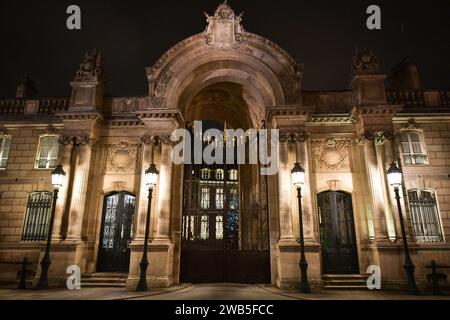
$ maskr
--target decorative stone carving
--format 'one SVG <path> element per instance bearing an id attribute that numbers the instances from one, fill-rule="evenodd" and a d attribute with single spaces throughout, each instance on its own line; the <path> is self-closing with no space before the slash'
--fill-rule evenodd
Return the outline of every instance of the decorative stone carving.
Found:
<path id="1" fill-rule="evenodd" d="M 103 73 L 103 60 L 101 55 L 95 48 L 93 51 L 85 54 L 84 61 L 80 65 L 80 67 L 76 74 L 75 81 L 87 81 L 96 80 L 102 77 Z"/>
<path id="2" fill-rule="evenodd" d="M 207 27 L 205 33 L 207 44 L 221 48 L 231 48 L 237 43 L 241 41 L 241 36 L 244 32 L 242 25 L 242 21 L 243 13 L 237 16 L 225 0 L 216 10 L 214 16 L 209 16 L 206 12 L 205 14 L 207 21 Z"/>
<path id="3" fill-rule="evenodd" d="M 137 164 L 137 158 L 138 144 L 129 144 L 125 142 L 121 142 L 117 144 L 106 145 L 106 154 L 107 152 L 105 167 L 105 173 L 132 173 L 136 172 Z"/>
<path id="4" fill-rule="evenodd" d="M 380 145 L 384 144 L 386 140 L 388 140 L 392 141 L 394 138 L 394 136 L 392 132 L 386 131 L 366 131 L 365 135 L 366 140 L 373 141 L 377 144 Z"/>
<path id="5" fill-rule="evenodd" d="M 353 65 L 352 67 L 354 75 L 360 75 L 377 74 L 379 70 L 379 61 L 372 50 L 368 49 L 357 49 L 357 50 L 353 59 Z"/>
<path id="6" fill-rule="evenodd" d="M 69 136 L 61 136 L 58 141 L 60 145 L 65 146 L 67 146 L 74 143 L 74 138 Z"/>
<path id="7" fill-rule="evenodd" d="M 305 132 L 300 132 L 298 133 L 285 133 L 285 138 L 284 138 L 288 143 L 293 144 L 297 143 L 298 142 L 305 142 L 310 136 L 311 135 Z"/>
<path id="8" fill-rule="evenodd" d="M 407 129 L 413 130 L 418 129 L 418 125 L 415 119 L 413 118 L 412 118 L 408 120 L 408 122 L 405 127 Z"/>
<path id="9" fill-rule="evenodd" d="M 1 128 L 0 131 L 0 136 L 2 135 L 4 136 L 9 135 L 9 131 L 5 128 Z"/>
<path id="10" fill-rule="evenodd" d="M 142 136 L 140 140 L 141 140 L 141 143 L 148 145 L 158 146 L 160 145 L 160 141 L 159 137 L 155 136 Z"/>
<path id="11" fill-rule="evenodd" d="M 367 139 L 365 136 L 366 135 L 362 135 L 358 136 L 356 139 L 355 138 L 356 144 L 360 145 L 364 145 Z"/>
<path id="12" fill-rule="evenodd" d="M 327 172 L 332 171 L 346 171 L 350 170 L 350 153 L 351 141 L 347 139 L 329 139 L 327 140 L 313 140 L 312 144 L 315 167 L 317 172 L 323 171 Z"/>
<path id="13" fill-rule="evenodd" d="M 75 144 L 79 146 L 93 145 L 95 142 L 96 141 L 92 138 L 88 136 L 79 136 L 74 138 L 75 140 Z"/>

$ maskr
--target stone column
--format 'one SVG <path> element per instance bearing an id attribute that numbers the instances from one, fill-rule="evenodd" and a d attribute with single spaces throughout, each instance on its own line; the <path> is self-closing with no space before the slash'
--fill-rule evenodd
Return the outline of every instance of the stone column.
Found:
<path id="1" fill-rule="evenodd" d="M 393 203 L 390 198 L 390 187 L 387 180 L 387 168 L 388 163 L 385 145 L 386 139 L 383 133 L 379 133 L 375 140 L 376 148 L 376 152 L 378 167 L 380 173 L 380 177 L 382 189 L 382 194 L 379 196 L 382 196 L 384 204 L 383 206 L 385 215 L 387 232 L 388 236 L 390 240 L 395 240 L 396 235 L 392 213 Z"/>
<path id="2" fill-rule="evenodd" d="M 145 183 L 145 172 L 149 167 L 151 163 L 153 163 L 154 159 L 153 155 L 155 142 L 156 142 L 154 138 L 149 136 L 143 136 L 141 139 L 141 156 L 140 162 L 141 168 L 139 196 L 138 194 L 137 222 L 136 235 L 134 241 L 144 241 L 146 221 L 147 210 L 148 206 L 148 188 Z M 154 218 L 153 212 L 155 207 L 154 202 L 155 197 L 153 197 L 152 206 L 151 205 L 152 210 L 151 217 Z"/>
<path id="3" fill-rule="evenodd" d="M 73 138 L 66 136 L 61 136 L 59 140 L 59 162 L 63 167 L 63 168 L 66 173 L 66 179 L 62 187 L 59 192 L 59 195 L 55 210 L 54 229 L 52 240 L 55 241 L 62 241 L 62 221 L 67 208 L 70 204 L 68 201 L 68 195 L 71 188 L 72 181 L 71 180 L 71 162 L 73 147 Z"/>
<path id="4" fill-rule="evenodd" d="M 401 238 L 401 228 L 400 223 L 399 214 L 396 202 L 395 195 L 391 186 L 387 185 L 388 190 L 388 194 L 390 201 L 391 205 L 394 224 L 396 238 Z M 387 165 L 397 161 L 397 157 L 395 153 L 395 138 L 393 137 L 389 139 L 386 139 L 385 144 L 385 149 Z M 408 221 L 405 215 L 404 217 L 405 221 Z M 402 193 L 402 190 L 399 191 Z"/>
<path id="5" fill-rule="evenodd" d="M 369 189 L 371 197 L 373 209 L 373 218 L 375 234 L 375 241 L 384 241 L 388 239 L 387 229 L 385 215 L 385 206 L 383 194 L 383 188 L 381 176 L 378 165 L 375 142 L 367 139 L 364 146 L 365 160 Z"/>
<path id="6" fill-rule="evenodd" d="M 162 139 L 161 155 L 160 166 L 159 187 L 157 203 L 157 222 L 156 241 L 170 242 L 171 239 L 170 234 L 171 203 L 172 172 L 173 172 L 172 154 L 173 146 L 170 139 Z"/>
<path id="7" fill-rule="evenodd" d="M 75 139 L 76 149 L 76 161 L 72 197 L 70 205 L 69 220 L 68 232 L 66 240 L 76 242 L 81 240 L 81 236 L 84 211 L 85 211 L 90 169 L 93 139 L 89 137 L 78 137 Z"/>
<path id="8" fill-rule="evenodd" d="M 297 134 L 297 141 L 296 145 L 298 157 L 298 161 L 300 162 L 303 167 L 305 171 L 305 184 L 302 189 L 302 207 L 304 219 L 304 228 L 305 240 L 313 241 L 317 241 L 314 231 L 314 222 L 313 218 L 314 214 L 313 195 L 317 194 L 314 190 L 314 180 L 312 177 L 312 160 L 309 145 L 310 140 L 309 135 L 304 133 L 299 133 L 301 134 Z"/>
<path id="9" fill-rule="evenodd" d="M 280 159 L 278 177 L 278 187 L 279 209 L 280 237 L 279 241 L 281 242 L 286 241 L 291 242 L 295 241 L 293 233 L 293 224 L 291 202 L 290 198 L 292 187 L 290 173 L 292 169 L 289 162 L 289 156 L 288 137 L 286 136 L 280 135 Z"/>

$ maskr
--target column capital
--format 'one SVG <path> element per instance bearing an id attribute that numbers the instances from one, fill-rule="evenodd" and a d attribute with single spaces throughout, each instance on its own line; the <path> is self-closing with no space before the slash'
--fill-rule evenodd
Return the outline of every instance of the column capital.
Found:
<path id="1" fill-rule="evenodd" d="M 157 136 L 153 136 L 145 135 L 140 138 L 141 144 L 154 146 L 158 146 L 160 143 L 159 138 Z"/>
<path id="2" fill-rule="evenodd" d="M 385 140 L 393 141 L 394 139 L 394 135 L 392 132 L 388 131 L 366 131 L 364 135 L 366 139 L 370 141 L 374 141 L 376 145 L 383 145 L 387 141 Z"/>
<path id="3" fill-rule="evenodd" d="M 73 144 L 74 144 L 74 137 L 68 136 L 60 136 L 58 142 L 60 145 L 65 147 L 70 145 Z"/>
<path id="4" fill-rule="evenodd" d="M 74 137 L 74 141 L 77 146 L 91 146 L 95 145 L 97 141 L 93 138 L 89 136 L 76 136 L 78 137 Z"/>

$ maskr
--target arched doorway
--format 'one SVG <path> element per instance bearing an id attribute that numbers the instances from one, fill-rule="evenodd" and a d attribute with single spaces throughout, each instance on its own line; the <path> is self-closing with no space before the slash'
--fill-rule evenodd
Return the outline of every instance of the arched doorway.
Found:
<path id="1" fill-rule="evenodd" d="M 190 127 L 194 121 L 213 119 L 222 123 L 226 121 L 230 128 L 247 130 L 251 128 L 258 131 L 262 128 L 288 126 L 285 122 L 275 124 L 266 121 L 270 110 L 278 111 L 281 117 L 289 118 L 293 111 L 301 113 L 301 83 L 303 68 L 285 51 L 270 40 L 243 30 L 241 16 L 235 14 L 228 4 L 224 3 L 218 7 L 213 16 L 208 18 L 207 30 L 181 41 L 165 53 L 151 68 L 147 68 L 147 76 L 149 84 L 149 97 L 147 101 L 149 108 L 166 114 L 177 113 L 184 128 Z M 278 201 L 272 197 L 269 202 L 264 195 L 267 189 L 276 190 L 276 180 L 261 176 L 258 165 L 239 165 L 240 227 L 239 231 L 241 247 L 246 252 L 264 250 L 269 251 L 270 263 L 261 264 L 270 268 L 270 282 L 275 284 L 280 277 L 279 268 L 283 268 L 277 245 L 280 238 Z M 174 206 L 175 217 L 172 224 L 174 239 L 174 251 L 173 260 L 167 258 L 167 263 L 172 265 L 173 282 L 184 281 L 182 237 L 184 202 L 178 200 L 187 176 L 180 173 L 181 167 L 176 169 L 175 178 L 172 184 L 176 191 L 177 202 Z M 260 235 L 261 231 L 255 212 L 259 212 L 262 205 L 268 217 L 264 227 L 270 228 L 269 239 Z M 266 273 L 257 268 L 253 270 L 259 274 Z M 250 276 L 244 276 L 249 282 Z M 168 275 L 169 283 L 172 278 Z M 289 109 L 286 114 L 284 109 Z"/>
<path id="2" fill-rule="evenodd" d="M 135 209 L 135 195 L 127 192 L 115 192 L 105 196 L 103 211 L 103 215 L 98 256 L 98 261 L 97 272 L 120 272 L 127 273 L 129 270 L 130 256 L 130 249 L 129 245 L 133 236 Z"/>
<path id="3" fill-rule="evenodd" d="M 352 198 L 350 194 L 340 191 L 329 191 L 318 194 L 318 201 L 321 245 L 323 274 L 359 274 L 359 266 L 357 250 Z"/>

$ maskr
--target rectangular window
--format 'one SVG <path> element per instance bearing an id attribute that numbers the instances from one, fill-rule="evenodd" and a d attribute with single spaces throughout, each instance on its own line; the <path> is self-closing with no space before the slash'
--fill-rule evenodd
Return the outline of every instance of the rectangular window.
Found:
<path id="1" fill-rule="evenodd" d="M 45 241 L 47 237 L 48 227 L 49 222 L 53 196 L 52 193 L 46 192 L 35 192 L 30 195 L 28 200 L 25 221 L 22 236 L 22 241 Z"/>
<path id="2" fill-rule="evenodd" d="M 210 205 L 210 199 L 209 188 L 202 188 L 201 191 L 201 208 L 204 209 L 209 209 Z"/>
<path id="3" fill-rule="evenodd" d="M 201 219 L 200 239 L 203 240 L 208 240 L 209 238 L 209 216 L 202 216 Z"/>
<path id="4" fill-rule="evenodd" d="M 237 189 L 230 189 L 230 209 L 233 210 L 237 210 L 239 206 L 239 199 Z"/>
<path id="5" fill-rule="evenodd" d="M 442 242 L 443 240 L 441 224 L 435 194 L 433 191 L 418 191 L 414 190 L 408 192 L 413 229 L 416 241 L 425 242 Z"/>
<path id="6" fill-rule="evenodd" d="M 57 136 L 42 136 L 40 138 L 37 153 L 35 167 L 37 169 L 52 169 L 56 167 L 58 158 L 59 146 L 59 141 L 58 143 L 59 137 Z"/>
<path id="7" fill-rule="evenodd" d="M 11 146 L 12 137 L 10 136 L 4 135 L 0 135 L 0 170 L 3 170 L 7 168 L 7 164 L 10 150 Z"/>
<path id="8" fill-rule="evenodd" d="M 223 240 L 223 234 L 224 236 L 223 227 L 223 216 L 216 216 L 216 240 Z"/>
<path id="9" fill-rule="evenodd" d="M 224 207 L 224 190 L 220 188 L 219 188 L 217 189 L 216 190 L 216 209 L 223 209 Z"/>
<path id="10" fill-rule="evenodd" d="M 402 150 L 404 160 L 405 164 L 410 165 L 419 165 L 428 164 L 427 160 L 428 161 L 423 142 L 423 136 L 421 132 L 412 131 L 408 132 L 403 132 L 400 136 L 400 143 Z"/>

